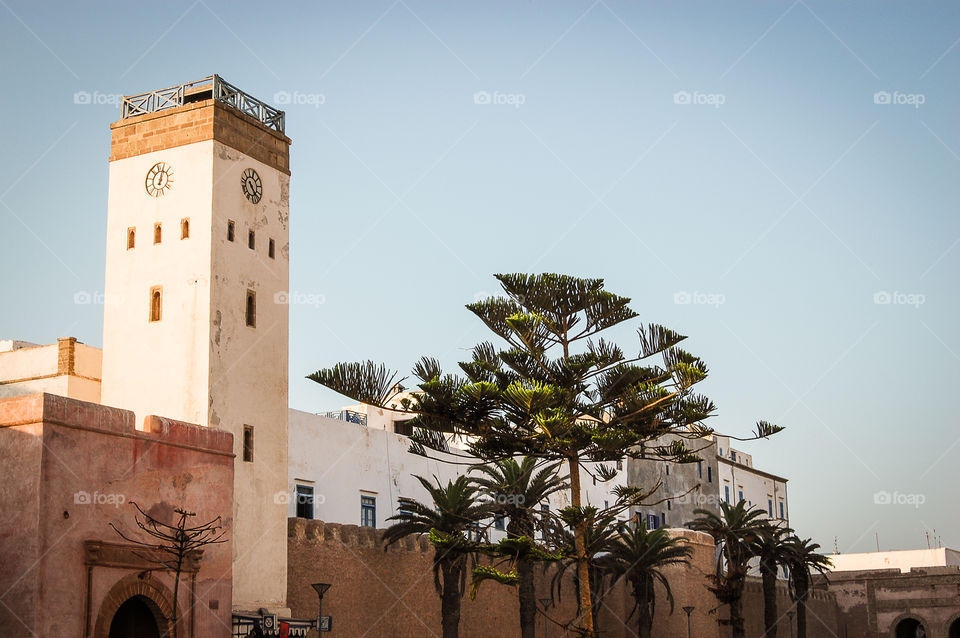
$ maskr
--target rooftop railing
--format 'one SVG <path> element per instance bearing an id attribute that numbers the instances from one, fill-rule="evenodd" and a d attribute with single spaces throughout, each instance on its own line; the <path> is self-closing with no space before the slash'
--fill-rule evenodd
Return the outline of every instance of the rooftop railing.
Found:
<path id="1" fill-rule="evenodd" d="M 122 118 L 128 118 L 178 107 L 188 103 L 211 98 L 228 105 L 256 119 L 267 127 L 284 134 L 285 126 L 285 113 L 248 94 L 216 75 L 213 75 L 200 80 L 171 87 L 131 96 L 124 96 L 122 103 Z"/>
<path id="2" fill-rule="evenodd" d="M 367 426 L 367 415 L 362 413 L 344 409 L 343 410 L 324 412 L 319 413 L 319 416 L 335 419 L 364 426 Z"/>

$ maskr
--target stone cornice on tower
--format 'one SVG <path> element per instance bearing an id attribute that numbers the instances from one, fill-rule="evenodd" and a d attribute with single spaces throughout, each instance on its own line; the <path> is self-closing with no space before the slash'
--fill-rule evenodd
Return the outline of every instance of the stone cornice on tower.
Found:
<path id="1" fill-rule="evenodd" d="M 256 119 L 218 100 L 207 99 L 178 107 L 122 119 L 111 124 L 112 139 L 110 161 L 118 160 L 204 141 L 213 140 L 220 142 L 289 176 L 289 147 L 292 141 L 283 134 L 268 127 Z"/>

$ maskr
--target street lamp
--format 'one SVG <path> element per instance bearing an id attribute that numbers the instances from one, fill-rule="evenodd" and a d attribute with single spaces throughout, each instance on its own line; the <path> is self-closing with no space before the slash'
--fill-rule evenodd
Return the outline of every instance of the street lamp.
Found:
<path id="1" fill-rule="evenodd" d="M 549 638 L 549 623 L 550 621 L 547 615 L 546 610 L 553 604 L 553 599 L 548 597 L 543 598 L 539 598 L 538 601 L 542 605 L 545 622 L 545 638 Z"/>
<path id="2" fill-rule="evenodd" d="M 790 637 L 793 638 L 794 633 L 793 628 L 793 618 L 796 612 L 792 611 L 788 611 L 787 614 L 788 618 L 788 622 L 790 630 Z"/>
<path id="3" fill-rule="evenodd" d="M 691 631 L 691 615 L 695 608 L 694 606 L 685 606 L 681 609 L 687 614 L 688 638 L 692 638 Z"/>
<path id="4" fill-rule="evenodd" d="M 315 583 L 310 586 L 314 588 L 318 595 L 318 605 L 317 628 L 318 632 L 328 632 L 332 630 L 332 617 L 328 616 L 324 617 L 322 613 L 322 602 L 324 595 L 332 586 L 331 584 L 321 583 Z"/>

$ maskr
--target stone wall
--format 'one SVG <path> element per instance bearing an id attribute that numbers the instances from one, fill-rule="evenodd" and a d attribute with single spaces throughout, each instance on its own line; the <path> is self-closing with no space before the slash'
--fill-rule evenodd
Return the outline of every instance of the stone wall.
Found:
<path id="1" fill-rule="evenodd" d="M 149 416 L 142 431 L 135 430 L 133 412 L 46 394 L 0 400 L 0 465 L 3 469 L 0 499 L 0 634 L 6 638 L 33 636 L 106 638 L 115 608 L 132 595 L 146 596 L 157 615 L 169 614 L 174 579 L 148 562 L 110 527 L 111 523 L 132 537 L 138 537 L 132 501 L 162 522 L 174 522 L 174 507 L 183 506 L 197 513 L 196 522 L 204 522 L 223 514 L 228 541 L 232 532 L 231 508 L 233 485 L 232 436 L 227 432 Z M 229 636 L 231 605 L 231 542 L 207 547 L 198 566 L 189 567 L 180 590 L 181 638 Z"/>
<path id="2" fill-rule="evenodd" d="M 317 597 L 310 583 L 322 582 L 334 585 L 324 598 L 323 615 L 332 615 L 335 635 L 345 637 L 375 636 L 386 638 L 440 635 L 440 604 L 431 576 L 433 549 L 426 538 L 408 538 L 385 551 L 379 543 L 381 530 L 291 518 L 288 527 L 288 602 L 295 617 L 310 618 L 317 614 Z M 672 567 L 664 570 L 673 591 L 676 608 L 671 616 L 662 588 L 658 590 L 654 636 L 687 636 L 686 614 L 680 608 L 693 604 L 690 633 L 698 638 L 724 638 L 730 635 L 729 628 L 719 626 L 715 599 L 706 587 L 715 560 L 712 539 L 702 533 L 679 529 L 670 531 L 688 538 L 694 551 L 690 567 Z M 476 600 L 463 599 L 460 637 L 464 638 L 519 637 L 517 590 L 490 582 L 483 584 Z M 598 624 L 603 638 L 626 638 L 636 636 L 636 617 L 629 618 L 633 600 L 623 583 L 618 583 L 608 592 Z M 819 591 L 811 603 L 809 638 L 834 636 L 835 612 L 831 597 Z M 557 623 L 549 627 L 550 637 L 574 636 L 561 626 L 574 618 L 576 606 L 574 589 L 569 578 L 564 581 L 558 605 L 548 612 Z M 758 582 L 750 582 L 745 603 L 748 619 L 747 636 L 762 636 L 762 596 Z M 538 597 L 548 597 L 552 571 L 537 576 Z M 780 609 L 785 613 L 791 606 L 785 586 L 780 587 Z M 542 615 L 538 617 L 537 636 L 545 635 Z M 785 620 L 781 635 L 787 636 Z"/>

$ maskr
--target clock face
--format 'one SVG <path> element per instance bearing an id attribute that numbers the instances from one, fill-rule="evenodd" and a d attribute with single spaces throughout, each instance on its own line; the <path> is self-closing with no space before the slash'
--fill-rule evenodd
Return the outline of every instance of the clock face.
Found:
<path id="1" fill-rule="evenodd" d="M 247 199 L 251 202 L 255 204 L 261 200 L 262 194 L 262 182 L 260 177 L 254 169 L 249 168 L 244 170 L 241 179 L 242 190 Z"/>
<path id="2" fill-rule="evenodd" d="M 159 197 L 166 193 L 172 187 L 173 181 L 173 171 L 171 166 L 163 162 L 159 162 L 148 171 L 145 182 L 145 187 L 148 194 L 153 197 Z"/>

